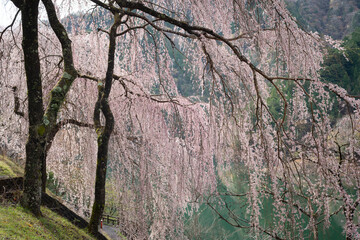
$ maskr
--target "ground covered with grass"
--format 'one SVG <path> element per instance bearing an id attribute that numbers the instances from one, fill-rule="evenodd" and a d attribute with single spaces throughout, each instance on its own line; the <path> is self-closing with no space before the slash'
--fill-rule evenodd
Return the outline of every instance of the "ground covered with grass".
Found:
<path id="1" fill-rule="evenodd" d="M 41 209 L 44 217 L 37 218 L 18 204 L 13 204 L 19 201 L 11 201 L 0 194 L 0 221 L 0 239 L 3 240 L 52 240 L 74 240 L 81 239 L 85 240 L 96 239 L 91 236 L 84 230 L 78 228 L 71 223 L 66 219 L 58 215 L 47 208 L 43 207 Z M 23 169 L 6 156 L 0 155 L 0 178 L 19 177 L 23 176 Z M 21 194 L 20 190 L 14 194 L 22 195 Z"/>
<path id="2" fill-rule="evenodd" d="M 23 176 L 23 169 L 16 164 L 7 157 L 2 155 L 0 155 L 0 178 L 17 177 Z"/>
<path id="3" fill-rule="evenodd" d="M 43 217 L 39 218 L 34 217 L 31 213 L 19 206 L 14 206 L 10 205 L 8 206 L 0 206 L 0 239 L 15 239 L 38 240 L 45 239 L 43 240 L 58 239 L 64 240 L 89 239 L 95 239 L 88 234 L 85 230 L 82 230 L 76 227 L 68 221 L 50 210 L 46 208 L 42 208 Z"/>

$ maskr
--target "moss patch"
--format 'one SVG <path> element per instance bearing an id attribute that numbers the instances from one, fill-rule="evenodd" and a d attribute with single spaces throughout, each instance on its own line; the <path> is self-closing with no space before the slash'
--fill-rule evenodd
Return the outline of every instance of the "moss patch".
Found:
<path id="1" fill-rule="evenodd" d="M 16 176 L 14 172 L 12 170 L 6 163 L 1 161 L 0 164 L 0 177 L 14 177 Z"/>
<path id="2" fill-rule="evenodd" d="M 6 156 L 0 155 L 0 178 L 3 177 L 18 177 L 23 176 L 23 169 L 13 162 L 8 158 Z"/>

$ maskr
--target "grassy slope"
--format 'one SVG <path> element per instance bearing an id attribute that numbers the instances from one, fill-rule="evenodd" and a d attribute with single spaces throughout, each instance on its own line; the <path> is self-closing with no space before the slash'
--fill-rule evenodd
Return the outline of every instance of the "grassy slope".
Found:
<path id="1" fill-rule="evenodd" d="M 43 207 L 42 208 L 43 217 L 39 218 L 34 217 L 30 212 L 17 205 L 0 205 L 0 239 L 14 239 L 19 240 L 23 239 L 30 240 L 40 240 L 42 239 L 46 240 L 55 239 L 63 240 L 90 239 L 95 239 L 83 230 L 79 229 L 68 221 L 47 208 Z M 0 178 L 11 177 L 16 177 L 23 176 L 23 170 L 8 158 L 4 156 L 0 155 Z"/>
<path id="2" fill-rule="evenodd" d="M 38 219 L 31 214 L 26 210 L 19 206 L 0 206 L 0 239 L 17 239 L 38 240 L 42 239 L 46 240 L 51 239 L 71 240 L 80 239 L 96 239 L 89 235 L 83 230 L 79 229 L 66 220 L 50 210 L 46 208 L 41 209 L 44 216 Z"/>
<path id="3" fill-rule="evenodd" d="M 12 161 L 8 158 L 6 156 L 0 155 L 0 178 L 9 177 L 18 177 L 23 176 L 23 169 L 17 165 Z"/>

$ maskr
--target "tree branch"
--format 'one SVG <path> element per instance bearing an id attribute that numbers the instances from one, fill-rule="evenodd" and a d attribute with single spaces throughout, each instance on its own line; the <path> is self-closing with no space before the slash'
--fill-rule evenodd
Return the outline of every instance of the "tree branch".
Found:
<path id="1" fill-rule="evenodd" d="M 6 27 L 5 27 L 3 31 L 1 31 L 0 36 L 0 42 L 2 41 L 3 35 L 7 30 L 7 29 L 11 28 L 11 30 L 16 20 L 18 15 L 19 15 L 20 11 L 21 10 L 18 10 L 14 17 L 12 22 L 11 23 L 11 24 Z"/>
<path id="2" fill-rule="evenodd" d="M 46 110 L 45 117 L 52 125 L 56 123 L 57 115 L 60 108 L 65 99 L 66 95 L 69 90 L 71 85 L 76 78 L 78 74 L 75 68 L 74 68 L 72 51 L 71 42 L 64 27 L 60 22 L 57 17 L 54 5 L 51 0 L 42 0 L 43 3 L 46 9 L 50 24 L 57 37 L 61 44 L 62 48 L 62 52 L 64 60 L 64 72 L 62 76 L 58 81 L 55 87 L 51 91 L 51 95 L 49 103 Z"/>
<path id="3" fill-rule="evenodd" d="M 24 2 L 24 0 L 11 0 L 15 6 L 21 10 L 22 10 Z"/>
<path id="4" fill-rule="evenodd" d="M 14 96 L 14 113 L 24 118 L 25 114 L 21 111 L 19 110 L 20 108 L 20 100 L 17 94 L 17 88 L 15 85 L 12 89 Z"/>
<path id="5" fill-rule="evenodd" d="M 54 138 L 59 130 L 63 127 L 68 124 L 71 124 L 80 127 L 84 127 L 92 129 L 94 129 L 94 125 L 89 123 L 85 123 L 74 119 L 66 119 L 57 123 L 51 130 L 48 134 L 48 139 L 46 147 L 46 152 L 48 152 L 51 147 Z"/>

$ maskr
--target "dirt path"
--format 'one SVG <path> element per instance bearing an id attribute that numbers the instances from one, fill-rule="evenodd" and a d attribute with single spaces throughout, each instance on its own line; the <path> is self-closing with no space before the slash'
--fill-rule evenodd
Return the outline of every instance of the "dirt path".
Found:
<path id="1" fill-rule="evenodd" d="M 106 233 L 107 237 L 108 236 L 113 240 L 119 240 L 123 239 L 117 234 L 117 228 L 111 226 L 105 225 L 103 225 L 102 231 Z"/>

